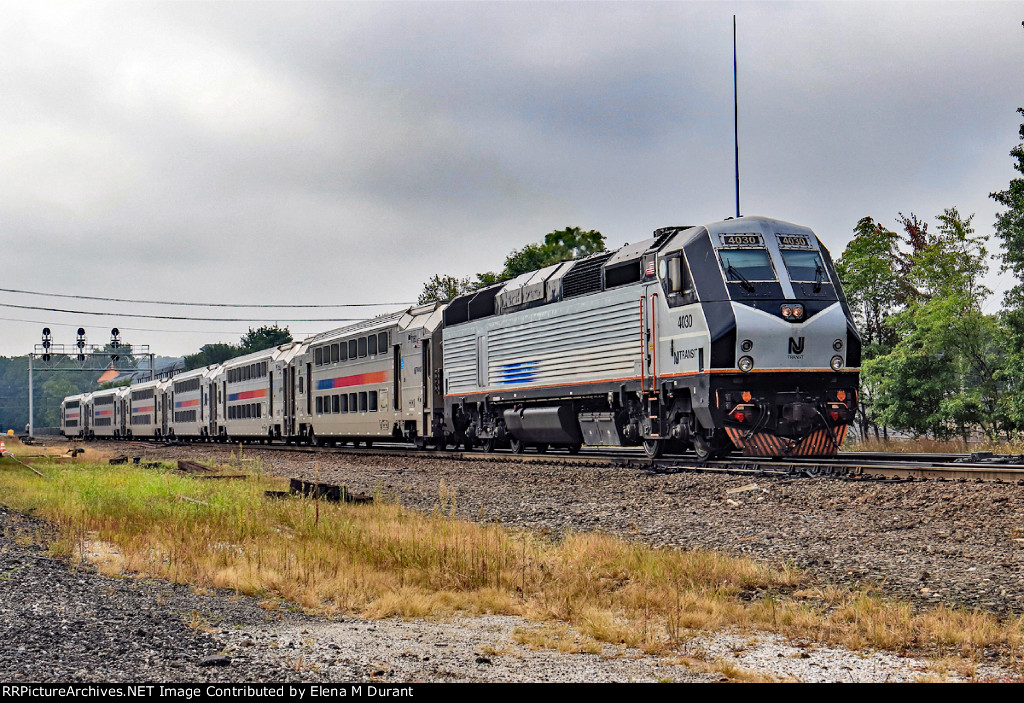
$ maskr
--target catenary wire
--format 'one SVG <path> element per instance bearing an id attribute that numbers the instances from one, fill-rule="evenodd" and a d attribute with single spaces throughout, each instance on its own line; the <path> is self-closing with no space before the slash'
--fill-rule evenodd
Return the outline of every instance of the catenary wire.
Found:
<path id="1" fill-rule="evenodd" d="M 160 315 L 151 315 L 136 313 L 115 313 L 75 310 L 35 306 L 26 306 L 7 303 L 0 303 L 0 307 L 73 314 L 112 317 L 125 317 L 172 320 L 220 322 L 262 322 L 266 323 L 289 322 L 357 322 L 366 318 L 237 318 L 222 318 Z"/>
<path id="2" fill-rule="evenodd" d="M 237 331 L 176 329 L 166 329 L 119 326 L 119 330 L 130 331 L 164 333 L 234 335 L 242 335 L 246 333 Z M 68 323 L 16 318 L 0 317 L 0 321 L 43 325 L 55 327 L 67 327 L 72 328 L 79 327 L 79 323 Z M 313 334 L 309 332 L 293 332 L 295 339 L 302 339 Z"/>
<path id="3" fill-rule="evenodd" d="M 357 307 L 406 306 L 414 304 L 409 302 L 352 303 L 344 304 L 298 304 L 294 305 L 280 304 L 247 304 L 225 303 L 190 302 L 128 299 L 109 297 L 48 293 L 16 289 L 0 288 L 0 292 L 50 297 L 136 304 L 152 304 L 182 306 L 244 308 L 324 308 Z"/>

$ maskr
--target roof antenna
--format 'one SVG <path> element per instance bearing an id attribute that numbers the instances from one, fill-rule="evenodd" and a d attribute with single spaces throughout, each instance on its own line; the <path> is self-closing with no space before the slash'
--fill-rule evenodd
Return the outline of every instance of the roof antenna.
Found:
<path id="1" fill-rule="evenodd" d="M 740 218 L 740 187 L 739 164 L 738 129 L 738 103 L 737 80 L 736 27 L 736 14 L 733 17 L 733 37 L 734 71 L 734 132 L 735 154 L 736 203 L 736 217 Z"/>

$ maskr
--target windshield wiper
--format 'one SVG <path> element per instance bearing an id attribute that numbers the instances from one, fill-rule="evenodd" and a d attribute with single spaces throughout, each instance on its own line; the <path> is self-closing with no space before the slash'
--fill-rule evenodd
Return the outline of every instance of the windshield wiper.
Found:
<path id="1" fill-rule="evenodd" d="M 824 270 L 820 264 L 816 264 L 815 275 L 815 281 L 814 292 L 816 293 L 820 292 L 823 284 L 824 274 Z"/>
<path id="2" fill-rule="evenodd" d="M 753 284 L 730 263 L 725 271 L 729 274 L 735 275 L 740 281 L 744 288 L 750 292 L 755 292 L 755 288 Z"/>

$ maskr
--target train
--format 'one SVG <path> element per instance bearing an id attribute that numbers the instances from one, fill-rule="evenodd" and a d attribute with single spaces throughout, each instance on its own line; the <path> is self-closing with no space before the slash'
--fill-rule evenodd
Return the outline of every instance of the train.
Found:
<path id="1" fill-rule="evenodd" d="M 395 441 L 423 448 L 579 452 L 582 447 L 641 447 L 648 458 L 692 452 L 701 461 L 736 453 L 754 457 L 811 457 L 836 455 L 856 414 L 862 342 L 828 250 L 810 228 L 767 217 L 744 216 L 698 226 L 664 227 L 635 244 L 552 265 L 436 303 L 415 306 L 166 379 L 67 397 L 61 405 L 61 432 L 69 437 L 281 442 L 324 446 Z"/>

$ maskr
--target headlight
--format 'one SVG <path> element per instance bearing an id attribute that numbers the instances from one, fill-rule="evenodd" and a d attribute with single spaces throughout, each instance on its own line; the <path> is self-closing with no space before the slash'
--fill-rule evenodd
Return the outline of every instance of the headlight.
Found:
<path id="1" fill-rule="evenodd" d="M 752 358 L 748 356 L 744 356 L 739 359 L 738 364 L 739 369 L 744 372 L 748 372 L 752 370 L 754 366 L 754 362 Z"/>
<path id="2" fill-rule="evenodd" d="M 753 344 L 752 340 L 746 339 L 741 341 L 740 347 L 742 352 L 749 352 L 752 348 Z"/>
<path id="3" fill-rule="evenodd" d="M 843 347 L 843 340 L 841 339 L 836 339 L 833 344 L 833 347 L 835 351 L 841 351 Z"/>
<path id="4" fill-rule="evenodd" d="M 803 320 L 805 311 L 803 305 L 799 304 L 782 304 L 780 311 L 783 318 L 789 321 L 798 321 Z"/>
<path id="5" fill-rule="evenodd" d="M 843 368 L 844 362 L 842 357 L 837 355 L 837 356 L 832 357 L 830 365 L 833 370 L 838 371 Z"/>

